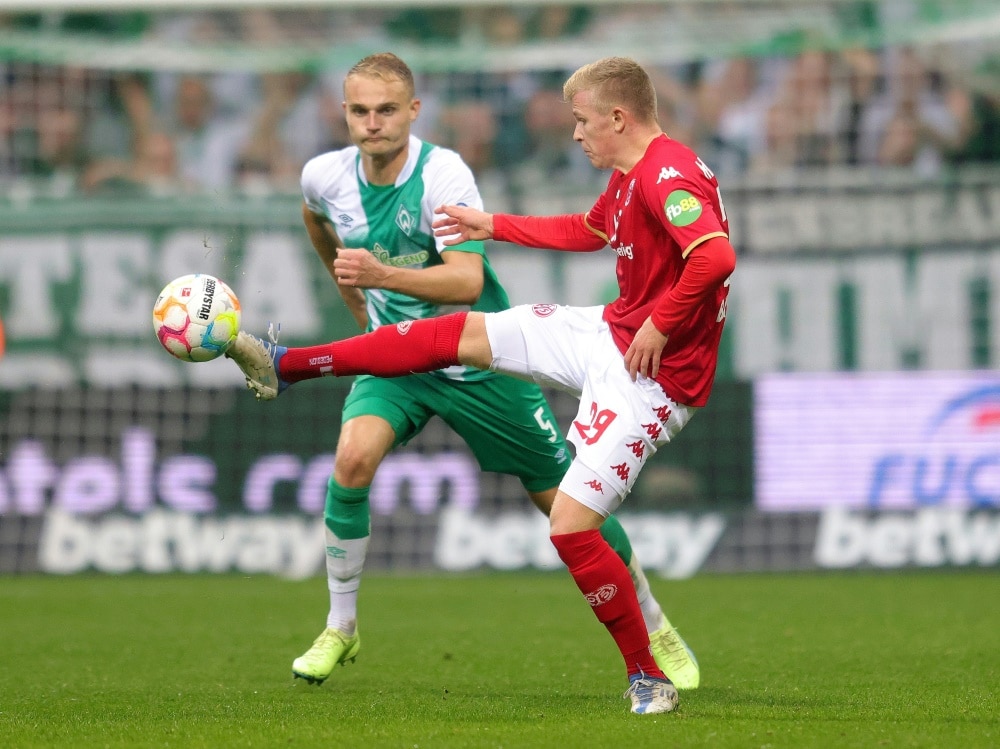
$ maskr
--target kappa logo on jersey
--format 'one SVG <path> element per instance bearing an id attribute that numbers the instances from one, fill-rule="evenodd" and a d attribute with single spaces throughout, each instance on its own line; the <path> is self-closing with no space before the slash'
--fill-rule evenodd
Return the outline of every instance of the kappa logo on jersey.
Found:
<path id="1" fill-rule="evenodd" d="M 412 233 L 416 223 L 413 217 L 406 208 L 406 207 L 400 204 L 395 221 L 398 227 L 409 237 Z"/>
<path id="2" fill-rule="evenodd" d="M 557 305 L 549 304 L 536 304 L 532 306 L 532 311 L 536 316 L 544 318 L 552 315 L 556 311 Z"/>
<path id="3" fill-rule="evenodd" d="M 672 166 L 667 167 L 662 167 L 657 180 L 656 184 L 660 184 L 663 181 L 675 178 L 682 177 L 684 176 Z"/>
<path id="4" fill-rule="evenodd" d="M 613 584 L 608 583 L 602 586 L 595 591 L 585 594 L 586 599 L 591 606 L 595 608 L 612 600 L 617 593 L 617 587 Z"/>
<path id="5" fill-rule="evenodd" d="M 596 480 L 585 481 L 585 485 L 598 492 L 604 495 L 604 490 L 603 486 L 600 481 Z"/>
<path id="6" fill-rule="evenodd" d="M 702 212 L 702 206 L 699 200 L 688 191 L 679 189 L 670 192 L 664 205 L 665 214 L 672 225 L 681 227 L 690 225 L 700 217 Z"/>
<path id="7" fill-rule="evenodd" d="M 409 320 L 405 320 L 400 322 L 396 324 L 397 331 L 401 336 L 406 335 L 410 329 L 413 321 Z"/>

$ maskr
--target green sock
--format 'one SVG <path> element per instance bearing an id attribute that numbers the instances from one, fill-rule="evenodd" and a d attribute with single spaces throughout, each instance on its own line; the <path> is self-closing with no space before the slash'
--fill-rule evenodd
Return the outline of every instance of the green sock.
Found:
<path id="1" fill-rule="evenodd" d="M 633 551 L 627 535 L 617 518 L 613 515 L 609 515 L 600 528 L 601 535 L 605 539 L 615 552 L 628 567 L 633 557 Z"/>
<path id="2" fill-rule="evenodd" d="M 342 487 L 332 476 L 329 481 L 324 514 L 326 526 L 337 538 L 345 540 L 364 538 L 370 535 L 369 487 L 353 488 Z"/>

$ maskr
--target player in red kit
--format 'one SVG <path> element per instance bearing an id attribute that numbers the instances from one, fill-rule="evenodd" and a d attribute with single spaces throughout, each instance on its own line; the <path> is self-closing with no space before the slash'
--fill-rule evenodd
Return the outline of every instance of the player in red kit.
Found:
<path id="1" fill-rule="evenodd" d="M 633 713 L 671 712 L 679 700 L 675 687 L 657 666 L 627 568 L 597 531 L 606 517 L 620 506 L 649 457 L 672 439 L 708 399 L 715 374 L 730 277 L 736 262 L 715 174 L 688 148 L 663 133 L 656 119 L 656 95 L 647 73 L 633 59 L 612 57 L 579 68 L 563 86 L 577 123 L 573 135 L 596 168 L 613 170 L 606 189 L 587 213 L 548 217 L 496 215 L 463 206 L 442 206 L 434 230 L 447 244 L 493 239 L 555 250 L 595 251 L 609 245 L 617 255 L 618 299 L 607 306 L 582 308 L 548 304 L 525 305 L 494 313 L 463 312 L 381 328 L 369 334 L 317 347 L 287 349 L 241 333 L 232 354 L 252 389 L 269 398 L 287 383 L 322 375 L 310 359 L 332 358 L 333 375 L 342 376 L 364 373 L 390 377 L 462 364 L 526 379 L 575 393 L 581 404 L 568 434 L 577 452 L 553 502 L 550 515 L 550 539 L 599 620 L 608 628 L 625 661 Z"/>

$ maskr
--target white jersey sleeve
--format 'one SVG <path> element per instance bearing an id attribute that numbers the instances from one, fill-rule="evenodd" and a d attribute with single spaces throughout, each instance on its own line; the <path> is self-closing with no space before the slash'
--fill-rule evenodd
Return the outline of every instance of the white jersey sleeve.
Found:
<path id="1" fill-rule="evenodd" d="M 434 213 L 441 205 L 463 205 L 483 211 L 483 202 L 471 170 L 456 152 L 442 147 L 436 147 L 423 166 L 422 176 L 426 189 L 423 199 L 422 214 L 432 221 L 440 215 Z M 435 237 L 436 245 L 439 252 L 457 248 L 443 245 L 444 237 Z"/>
<path id="2" fill-rule="evenodd" d="M 356 170 L 358 149 L 353 146 L 341 150 L 324 153 L 309 160 L 303 168 L 301 178 L 301 187 L 304 200 L 309 210 L 320 215 L 328 215 L 328 204 L 334 201 L 346 175 L 352 177 Z"/>

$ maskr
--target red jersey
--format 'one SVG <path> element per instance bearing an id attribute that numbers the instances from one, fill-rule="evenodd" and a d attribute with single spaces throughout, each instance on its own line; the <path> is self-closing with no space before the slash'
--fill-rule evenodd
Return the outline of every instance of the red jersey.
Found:
<path id="1" fill-rule="evenodd" d="M 694 246 L 714 236 L 728 237 L 728 225 L 717 180 L 709 168 L 686 146 L 662 134 L 651 143 L 642 158 L 627 175 L 615 170 L 606 189 L 587 214 L 586 223 L 605 238 L 617 255 L 617 276 L 621 296 L 605 308 L 604 315 L 619 350 L 624 354 L 657 300 L 677 284 L 687 256 Z M 714 379 L 728 293 L 728 282 L 706 297 L 669 335 L 657 379 L 671 398 L 687 406 L 705 405 Z"/>
<path id="2" fill-rule="evenodd" d="M 608 243 L 616 253 L 620 297 L 603 310 L 615 342 L 623 356 L 656 303 L 676 287 L 689 253 L 696 246 L 715 237 L 728 238 L 728 224 L 715 175 L 690 148 L 662 134 L 651 142 L 642 158 L 627 175 L 615 169 L 604 192 L 582 220 L 597 237 L 588 238 L 576 215 L 543 219 L 496 215 L 494 237 L 538 247 L 592 251 Z M 726 312 L 728 280 L 707 294 L 670 331 L 656 379 L 670 398 L 685 405 L 700 407 L 706 404 L 716 373 L 718 349 Z"/>

